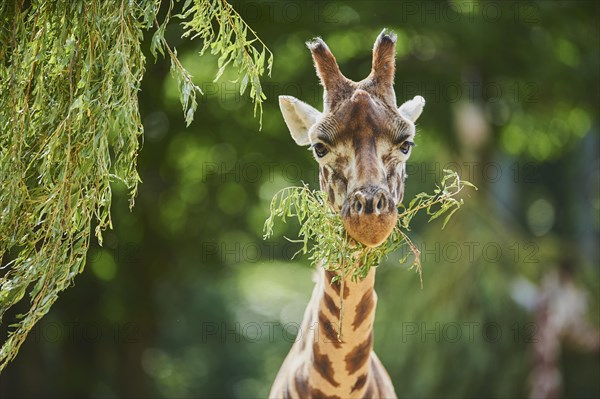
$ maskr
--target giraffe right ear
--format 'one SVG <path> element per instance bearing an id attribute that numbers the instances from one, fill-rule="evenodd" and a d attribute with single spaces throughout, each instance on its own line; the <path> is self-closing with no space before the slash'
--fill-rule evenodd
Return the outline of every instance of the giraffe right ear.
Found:
<path id="1" fill-rule="evenodd" d="M 399 111 L 401 115 L 415 123 L 421 114 L 424 106 L 425 106 L 425 99 L 421 96 L 415 96 L 412 100 L 408 100 L 399 107 Z"/>
<path id="2" fill-rule="evenodd" d="M 291 96 L 283 96 L 279 96 L 279 103 L 284 119 L 293 139 L 298 145 L 303 146 L 310 144 L 308 133 L 310 128 L 319 120 L 322 114 L 318 110 L 307 104 Z"/>

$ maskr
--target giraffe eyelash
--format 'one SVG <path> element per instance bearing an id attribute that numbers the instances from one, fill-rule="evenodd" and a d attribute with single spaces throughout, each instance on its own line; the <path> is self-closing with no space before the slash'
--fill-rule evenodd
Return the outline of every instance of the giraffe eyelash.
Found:
<path id="1" fill-rule="evenodd" d="M 317 157 L 321 158 L 325 156 L 329 151 L 327 147 L 323 144 L 321 143 L 317 143 L 312 146 L 314 150 Z"/>
<path id="2" fill-rule="evenodd" d="M 407 155 L 410 150 L 410 148 L 415 146 L 415 143 L 411 141 L 404 141 L 400 147 L 400 151 L 404 154 Z"/>

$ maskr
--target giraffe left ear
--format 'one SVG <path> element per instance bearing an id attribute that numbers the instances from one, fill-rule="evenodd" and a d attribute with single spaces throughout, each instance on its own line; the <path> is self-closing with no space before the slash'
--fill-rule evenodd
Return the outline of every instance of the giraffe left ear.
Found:
<path id="1" fill-rule="evenodd" d="M 406 118 L 414 122 L 419 118 L 425 105 L 425 99 L 421 96 L 416 96 L 411 100 L 407 101 L 400 106 L 399 109 L 400 114 Z"/>
<path id="2" fill-rule="evenodd" d="M 290 131 L 292 137 L 297 144 L 301 146 L 310 145 L 310 140 L 308 134 L 309 130 L 320 118 L 322 114 L 318 110 L 307 104 L 291 96 L 279 96 L 279 103 L 284 119 Z"/>

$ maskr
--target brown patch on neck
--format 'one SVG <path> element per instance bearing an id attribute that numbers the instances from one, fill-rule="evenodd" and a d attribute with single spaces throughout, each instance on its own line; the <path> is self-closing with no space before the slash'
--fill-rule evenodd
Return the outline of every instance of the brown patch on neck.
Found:
<path id="1" fill-rule="evenodd" d="M 335 395 L 328 395 L 324 393 L 318 389 L 314 388 L 311 388 L 310 394 L 310 398 L 317 399 L 341 399 L 339 396 Z M 300 396 L 300 398 L 306 398 L 301 396 Z"/>
<path id="2" fill-rule="evenodd" d="M 337 333 L 335 328 L 331 322 L 327 318 L 322 310 L 320 310 L 318 315 L 319 319 L 319 327 L 321 331 L 325 334 L 326 340 L 322 342 L 328 344 L 332 344 L 336 348 L 340 348 L 341 344 L 337 337 Z"/>
<path id="3" fill-rule="evenodd" d="M 321 354 L 319 351 L 318 341 L 313 344 L 313 366 L 316 371 L 328 382 L 335 387 L 339 387 L 339 383 L 335 379 L 333 367 L 332 362 L 326 354 Z"/>
<path id="4" fill-rule="evenodd" d="M 340 314 L 340 310 L 336 304 L 335 303 L 333 299 L 327 292 L 328 291 L 323 291 L 323 301 L 325 305 L 325 306 L 331 315 L 337 320 L 339 319 Z"/>
<path id="5" fill-rule="evenodd" d="M 362 374 L 362 375 L 358 377 L 355 383 L 351 389 L 351 393 L 358 390 L 362 389 L 365 385 L 367 380 L 367 374 Z"/>
<path id="6" fill-rule="evenodd" d="M 338 274 L 332 271 L 326 270 L 325 273 L 326 282 L 330 284 L 330 285 L 338 296 L 340 296 L 341 286 L 341 281 L 339 280 L 333 283 L 331 283 L 332 279 L 337 276 L 338 276 Z M 349 295 L 349 289 L 348 284 L 345 284 L 344 288 L 343 299 L 347 299 Z"/>
<path id="7" fill-rule="evenodd" d="M 306 376 L 302 374 L 303 368 L 299 367 L 296 371 L 294 375 L 294 380 L 295 388 L 300 398 L 308 397 L 310 388 Z"/>
<path id="8" fill-rule="evenodd" d="M 372 346 L 372 333 L 370 333 L 366 340 L 353 348 L 345 357 L 346 367 L 348 374 L 353 374 L 363 367 L 366 364 L 370 357 Z"/>
<path id="9" fill-rule="evenodd" d="M 352 326 L 354 330 L 361 326 L 364 321 L 374 308 L 374 301 L 373 288 L 369 288 L 365 293 L 358 304 L 356 306 L 355 310 L 355 314 Z"/>

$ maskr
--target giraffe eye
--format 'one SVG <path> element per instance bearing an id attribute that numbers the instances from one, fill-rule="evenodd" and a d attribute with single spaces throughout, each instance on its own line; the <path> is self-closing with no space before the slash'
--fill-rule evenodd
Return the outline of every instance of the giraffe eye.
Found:
<path id="1" fill-rule="evenodd" d="M 325 145 L 321 143 L 317 143 L 313 145 L 313 148 L 317 156 L 317 157 L 321 158 L 325 156 L 329 151 Z"/>
<path id="2" fill-rule="evenodd" d="M 415 145 L 414 142 L 409 141 L 405 141 L 400 147 L 400 151 L 404 154 L 408 154 L 408 151 L 409 153 L 411 147 Z"/>

